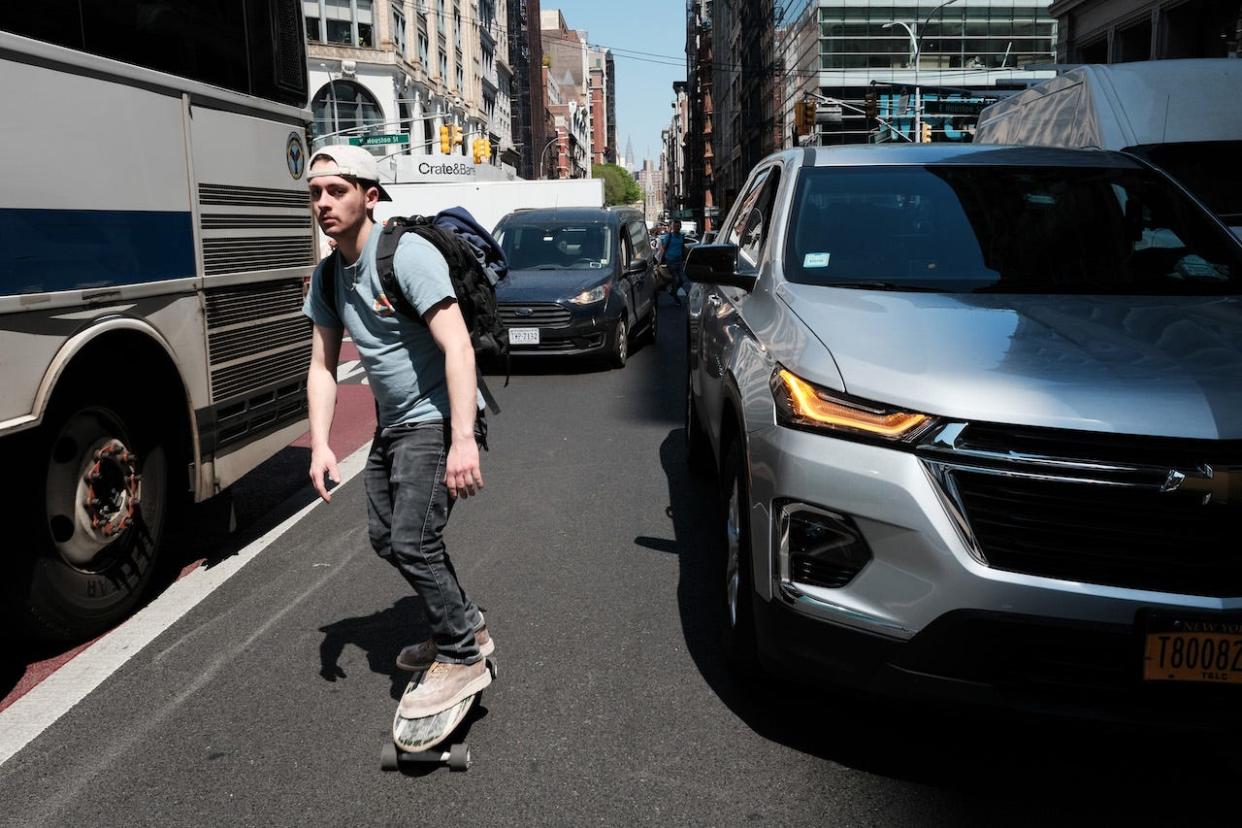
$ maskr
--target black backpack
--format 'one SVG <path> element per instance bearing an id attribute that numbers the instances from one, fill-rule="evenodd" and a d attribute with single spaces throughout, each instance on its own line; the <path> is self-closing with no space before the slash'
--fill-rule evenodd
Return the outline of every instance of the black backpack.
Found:
<path id="1" fill-rule="evenodd" d="M 464 208 L 452 208 L 432 217 L 423 216 L 393 217 L 385 222 L 377 243 L 376 256 L 377 274 L 385 295 L 396 311 L 406 317 L 423 322 L 422 318 L 405 295 L 395 274 L 394 259 L 401 237 L 407 232 L 414 232 L 432 244 L 447 261 L 451 280 L 477 359 L 503 357 L 507 361 L 509 354 L 508 331 L 499 318 L 494 285 L 507 275 L 507 263 L 498 243 L 473 218 Z M 330 265 L 324 268 L 321 283 L 322 296 L 330 307 L 335 307 L 335 286 L 340 254 L 334 252 Z M 489 408 L 496 414 L 501 410 L 480 374 L 477 384 Z"/>

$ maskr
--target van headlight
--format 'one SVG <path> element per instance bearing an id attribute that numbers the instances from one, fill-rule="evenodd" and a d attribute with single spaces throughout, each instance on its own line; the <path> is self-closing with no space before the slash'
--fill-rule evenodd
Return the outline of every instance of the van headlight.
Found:
<path id="1" fill-rule="evenodd" d="M 932 426 L 934 418 L 926 414 L 893 408 L 882 404 L 854 399 L 811 383 L 778 365 L 773 373 L 770 383 L 776 407 L 777 419 L 780 424 L 789 427 L 874 438 L 895 442 L 911 441 Z"/>
<path id="2" fill-rule="evenodd" d="M 569 300 L 572 303 L 579 305 L 587 305 L 596 303 L 604 300 L 608 294 L 609 284 L 604 284 L 582 292 Z"/>

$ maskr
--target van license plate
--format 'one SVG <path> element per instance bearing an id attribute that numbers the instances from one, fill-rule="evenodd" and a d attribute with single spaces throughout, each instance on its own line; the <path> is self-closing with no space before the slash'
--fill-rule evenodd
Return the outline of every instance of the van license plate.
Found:
<path id="1" fill-rule="evenodd" d="M 1147 626 L 1144 666 L 1144 679 L 1148 681 L 1168 681 L 1242 684 L 1242 622 L 1232 619 L 1228 621 L 1211 619 L 1163 619 L 1151 618 Z"/>
<path id="2" fill-rule="evenodd" d="M 509 341 L 511 345 L 540 345 L 540 330 L 537 328 L 509 328 Z"/>

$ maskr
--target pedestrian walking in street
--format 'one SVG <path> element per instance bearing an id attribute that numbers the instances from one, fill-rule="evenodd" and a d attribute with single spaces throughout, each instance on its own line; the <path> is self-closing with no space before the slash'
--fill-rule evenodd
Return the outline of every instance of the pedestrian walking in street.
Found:
<path id="1" fill-rule="evenodd" d="M 680 305 L 679 291 L 683 291 L 684 275 L 685 237 L 681 229 L 681 220 L 675 220 L 671 231 L 660 236 L 659 243 L 658 257 L 670 275 L 669 287 L 670 296 Z"/>
<path id="2" fill-rule="evenodd" d="M 380 184 L 375 156 L 358 146 L 328 146 L 312 155 L 308 177 L 312 205 L 319 227 L 335 244 L 335 250 L 315 269 L 303 312 L 313 321 L 313 350 L 307 386 L 312 450 L 309 476 L 322 499 L 331 501 L 330 482 L 340 483 L 340 473 L 328 440 L 335 408 L 337 364 L 344 332 L 348 331 L 359 353 L 377 403 L 377 427 L 364 473 L 370 542 L 378 555 L 396 567 L 422 599 L 432 638 L 403 648 L 397 665 L 408 670 L 429 668 L 418 689 L 403 701 L 412 717 L 442 711 L 486 687 L 492 679 L 483 659 L 495 649 L 481 613 L 462 588 L 444 543 L 443 533 L 455 501 L 480 494 L 484 486 L 478 447 L 485 442 L 483 403 L 476 380 L 475 354 L 445 259 L 435 245 L 413 232 L 400 236 L 392 262 L 397 284 L 418 318 L 397 312 L 402 303 L 386 296 L 376 261 L 377 244 L 382 232 L 372 218 L 377 202 L 390 199 Z"/>

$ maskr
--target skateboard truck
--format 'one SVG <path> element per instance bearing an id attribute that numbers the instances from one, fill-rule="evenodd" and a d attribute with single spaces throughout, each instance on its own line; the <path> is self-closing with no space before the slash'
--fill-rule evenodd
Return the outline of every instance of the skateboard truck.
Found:
<path id="1" fill-rule="evenodd" d="M 446 751 L 438 746 L 449 737 L 465 717 L 481 693 L 480 691 L 440 713 L 420 719 L 402 719 L 399 709 L 394 723 L 393 738 L 386 739 L 381 751 L 381 768 L 385 771 L 397 771 L 403 763 L 445 764 L 453 771 L 465 772 L 471 766 L 471 755 L 466 743 L 451 744 Z M 413 690 L 421 680 L 424 671 L 418 671 L 413 676 L 406 692 Z M 495 661 L 489 658 L 485 664 L 494 680 L 498 671 Z M 421 748 L 407 751 L 397 744 L 398 740 L 408 746 Z"/>
<path id="2" fill-rule="evenodd" d="M 452 744 L 447 751 L 435 750 L 436 749 L 413 752 L 400 751 L 391 740 L 384 744 L 381 753 L 381 768 L 386 771 L 397 771 L 403 762 L 414 763 L 446 764 L 453 771 L 467 771 L 471 764 L 471 755 L 467 744 Z"/>

